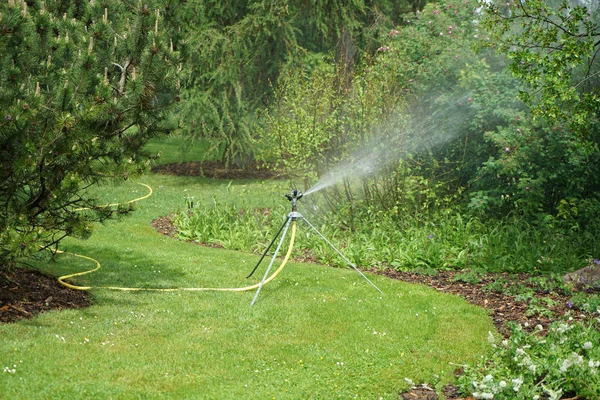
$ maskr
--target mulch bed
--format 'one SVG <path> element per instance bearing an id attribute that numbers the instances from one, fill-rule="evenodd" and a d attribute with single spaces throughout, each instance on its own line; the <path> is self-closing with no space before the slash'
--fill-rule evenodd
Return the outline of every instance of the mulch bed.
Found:
<path id="1" fill-rule="evenodd" d="M 86 292 L 69 289 L 59 284 L 55 277 L 48 276 L 37 271 L 18 268 L 12 268 L 5 271 L 0 270 L 0 323 L 8 323 L 32 317 L 45 311 L 88 307 L 91 303 L 89 294 Z"/>

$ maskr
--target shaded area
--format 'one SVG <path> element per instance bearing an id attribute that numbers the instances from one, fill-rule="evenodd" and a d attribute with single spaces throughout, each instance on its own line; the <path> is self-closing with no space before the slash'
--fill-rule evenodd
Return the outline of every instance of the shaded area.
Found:
<path id="1" fill-rule="evenodd" d="M 173 163 L 157 165 L 152 168 L 152 172 L 166 175 L 185 176 L 197 176 L 220 179 L 282 179 L 286 177 L 282 171 L 276 169 L 273 165 L 266 163 L 254 163 L 251 165 L 243 167 L 231 166 L 225 166 L 222 162 L 210 161 L 201 162 L 197 161 L 190 161 L 192 162 Z"/>
<path id="2" fill-rule="evenodd" d="M 38 271 L 15 268 L 0 273 L 0 323 L 14 322 L 22 319 L 31 318 L 42 312 L 53 310 L 71 309 L 88 307 L 91 303 L 90 296 L 87 292 L 69 289 L 59 284 L 55 277 L 48 276 Z"/>

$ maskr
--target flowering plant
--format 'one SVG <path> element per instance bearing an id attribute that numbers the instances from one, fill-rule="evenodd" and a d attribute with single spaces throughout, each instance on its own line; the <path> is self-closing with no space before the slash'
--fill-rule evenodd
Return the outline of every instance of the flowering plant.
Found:
<path id="1" fill-rule="evenodd" d="M 599 327 L 600 317 L 593 321 L 585 323 L 579 322 L 574 323 L 556 322 L 549 327 L 548 332 L 544 332 L 540 325 L 533 333 L 526 333 L 520 325 L 512 324 L 511 329 L 511 337 L 498 343 L 491 334 L 489 339 L 492 344 L 491 354 L 481 360 L 480 364 L 473 367 L 466 367 L 465 372 L 459 379 L 459 385 L 463 394 L 472 396 L 479 399 L 559 399 L 563 397 L 596 398 L 600 397 L 600 336 Z"/>

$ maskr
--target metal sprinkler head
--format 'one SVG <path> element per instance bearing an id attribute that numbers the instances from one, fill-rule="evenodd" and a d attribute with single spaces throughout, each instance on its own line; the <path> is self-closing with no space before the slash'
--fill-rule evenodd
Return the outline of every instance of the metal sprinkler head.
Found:
<path id="1" fill-rule="evenodd" d="M 293 189 L 291 192 L 285 195 L 288 200 L 292 202 L 292 211 L 296 211 L 296 201 L 303 197 L 303 193 L 296 189 Z"/>

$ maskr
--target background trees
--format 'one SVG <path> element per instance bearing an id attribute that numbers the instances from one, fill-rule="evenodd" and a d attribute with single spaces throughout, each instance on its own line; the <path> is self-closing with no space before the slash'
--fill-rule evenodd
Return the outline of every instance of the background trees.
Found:
<path id="1" fill-rule="evenodd" d="M 148 157 L 141 150 L 149 137 L 170 131 L 165 121 L 169 105 L 178 100 L 179 80 L 183 58 L 182 48 L 183 32 L 179 28 L 180 1 L 79 1 L 75 2 L 10 0 L 0 5 L 0 100 L 2 116 L 0 126 L 0 266 L 20 255 L 27 255 L 54 244 L 66 236 L 86 237 L 92 228 L 89 222 L 109 218 L 111 211 L 94 208 L 96 202 L 84 191 L 87 187 L 108 179 L 123 179 L 141 173 L 148 165 Z M 88 207 L 92 208 L 84 213 L 77 210 Z"/>
<path id="2" fill-rule="evenodd" d="M 246 165 L 254 159 L 255 137 L 261 126 L 260 111 L 272 102 L 274 91 L 281 77 L 297 73 L 298 67 L 311 69 L 327 60 L 334 66 L 339 80 L 347 84 L 351 81 L 355 63 L 378 47 L 377 42 L 382 26 L 391 27 L 394 21 L 399 21 L 400 12 L 408 11 L 412 5 L 407 2 L 348 0 L 338 1 L 277 0 L 236 1 L 231 7 L 222 7 L 212 2 L 190 1 L 193 11 L 187 21 L 192 32 L 190 42 L 193 55 L 190 62 L 191 73 L 185 94 L 186 104 L 180 114 L 184 132 L 191 138 L 209 138 L 219 148 L 223 161 L 228 164 Z"/>
<path id="3" fill-rule="evenodd" d="M 482 166 L 481 182 L 487 192 L 504 190 L 501 213 L 516 209 L 530 218 L 557 217 L 574 227 L 584 227 L 596 218 L 599 210 L 598 195 L 599 140 L 598 119 L 600 81 L 598 77 L 600 63 L 598 59 L 600 29 L 596 3 L 526 1 L 486 6 L 481 23 L 492 35 L 489 44 L 508 57 L 508 70 L 524 84 L 518 95 L 528 105 L 528 112 L 519 114 L 511 127 L 490 132 L 490 138 L 501 150 Z"/>
<path id="4" fill-rule="evenodd" d="M 464 212 L 499 217 L 514 214 L 536 223 L 557 222 L 582 230 L 600 211 L 598 204 L 598 27 L 595 8 L 562 3 L 527 2 L 496 6 L 450 0 L 431 3 L 348 0 L 315 2 L 305 0 L 239 1 L 224 7 L 212 1 L 104 1 L 76 2 L 12 0 L 2 6 L 0 24 L 0 98 L 4 111 L 0 122 L 1 256 L 7 258 L 48 246 L 68 235 L 86 236 L 91 221 L 110 217 L 109 210 L 74 211 L 95 205 L 84 189 L 110 177 L 125 178 L 146 169 L 149 161 L 142 148 L 149 137 L 178 129 L 190 144 L 196 137 L 210 142 L 225 164 L 250 165 L 257 157 L 275 163 L 293 173 L 309 187 L 340 163 L 346 166 L 368 166 L 369 173 L 351 173 L 362 178 L 331 188 L 326 197 L 337 204 L 374 207 L 386 211 L 431 214 L 451 206 Z"/>

